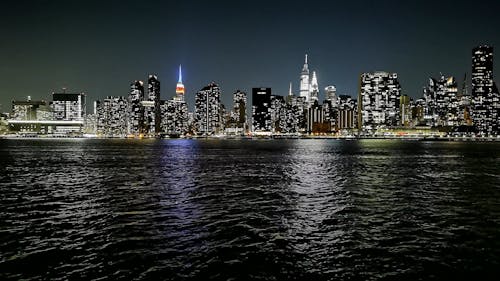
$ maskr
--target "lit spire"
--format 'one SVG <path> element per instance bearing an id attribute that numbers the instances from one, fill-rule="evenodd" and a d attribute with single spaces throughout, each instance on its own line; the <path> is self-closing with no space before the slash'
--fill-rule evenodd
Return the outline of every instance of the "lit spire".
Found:
<path id="1" fill-rule="evenodd" d="M 309 74 L 308 63 L 308 56 L 309 55 L 305 54 L 305 60 L 302 71 L 302 74 L 307 74 L 307 75 Z"/>
<path id="2" fill-rule="evenodd" d="M 181 65 L 179 65 L 179 79 L 177 83 L 176 90 L 176 92 L 177 96 L 183 100 L 183 96 L 185 92 L 185 90 L 184 86 L 182 82 L 182 72 Z"/>
<path id="3" fill-rule="evenodd" d="M 181 83 L 182 85 L 182 69 L 180 64 L 179 67 L 179 78 L 178 83 Z"/>
<path id="4" fill-rule="evenodd" d="M 314 89 L 314 87 L 316 88 L 318 87 L 318 83 L 316 75 L 316 73 L 317 72 L 313 71 L 312 79 L 311 80 L 311 84 Z"/>
<path id="5" fill-rule="evenodd" d="M 289 96 L 292 96 L 293 95 L 292 90 L 292 82 L 290 82 L 289 89 Z"/>

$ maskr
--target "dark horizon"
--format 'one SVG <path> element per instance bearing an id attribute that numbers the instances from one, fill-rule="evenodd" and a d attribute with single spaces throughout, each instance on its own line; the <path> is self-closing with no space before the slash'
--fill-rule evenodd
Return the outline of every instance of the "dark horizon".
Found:
<path id="1" fill-rule="evenodd" d="M 0 96 L 1 112 L 9 112 L 12 99 L 21 100 L 26 98 L 51 100 L 50 94 L 65 87 L 71 92 L 86 92 L 88 109 L 93 100 L 110 96 L 128 96 L 130 82 L 137 80 L 146 81 L 149 73 L 157 74 L 161 82 L 161 99 L 167 99 L 174 96 L 178 65 L 182 63 L 187 102 L 193 107 L 194 93 L 213 80 L 220 85 L 224 104 L 229 108 L 232 104 L 232 93 L 238 89 L 245 90 L 250 97 L 252 87 L 271 87 L 274 94 L 287 95 L 289 82 L 293 83 L 294 93 L 298 95 L 298 81 L 305 54 L 309 55 L 309 69 L 317 71 L 320 90 L 329 85 L 336 85 L 339 94 L 347 94 L 357 98 L 359 74 L 363 72 L 385 71 L 398 73 L 403 93 L 418 99 L 429 77 L 437 77 L 441 73 L 454 76 L 460 88 L 465 72 L 470 77 L 472 48 L 481 45 L 500 46 L 500 32 L 495 23 L 500 4 L 493 1 L 452 1 L 405 3 L 390 0 L 341 3 L 286 1 L 233 3 L 228 1 L 177 1 L 165 3 L 158 1 L 107 1 L 102 4 L 98 1 L 72 2 L 39 0 L 35 1 L 7 1 L 1 12 L 0 29 L 3 35 L 0 74 L 4 86 Z M 498 60 L 494 60 L 495 68 L 498 72 Z M 325 96 L 321 91 L 320 100 Z"/>

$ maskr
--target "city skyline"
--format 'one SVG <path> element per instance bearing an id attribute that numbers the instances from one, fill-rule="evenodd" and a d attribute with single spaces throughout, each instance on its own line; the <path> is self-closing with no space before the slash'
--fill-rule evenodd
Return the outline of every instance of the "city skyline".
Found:
<path id="1" fill-rule="evenodd" d="M 102 99 L 108 96 L 125 96 L 128 92 L 128 84 L 151 73 L 156 73 L 163 84 L 162 99 L 168 99 L 174 95 L 178 64 L 182 64 L 188 104 L 193 105 L 195 93 L 206 84 L 215 81 L 221 88 L 223 104 L 230 104 L 233 92 L 238 89 L 250 92 L 253 87 L 271 87 L 276 94 L 287 95 L 289 82 L 293 82 L 293 93 L 299 94 L 299 69 L 305 53 L 309 54 L 310 70 L 317 72 L 321 101 L 324 97 L 324 86 L 335 85 L 339 94 L 347 94 L 355 98 L 358 93 L 359 74 L 378 70 L 398 73 L 403 93 L 415 98 L 420 97 L 429 77 L 436 77 L 440 72 L 456 77 L 459 85 L 465 72 L 470 73 L 471 47 L 485 44 L 499 46 L 499 37 L 490 16 L 498 5 L 491 1 L 474 2 L 477 7 L 488 7 L 475 12 L 467 8 L 466 2 L 444 1 L 437 3 L 422 1 L 417 4 L 400 4 L 385 0 L 375 5 L 371 2 L 331 4 L 319 2 L 308 3 L 315 13 L 311 16 L 300 10 L 301 2 L 282 3 L 278 1 L 266 5 L 262 2 L 242 3 L 230 3 L 223 1 L 208 3 L 194 1 L 169 3 L 149 2 L 147 6 L 134 1 L 122 2 L 109 1 L 102 4 L 93 1 L 71 5 L 56 1 L 21 1 L 22 5 L 10 2 L 4 11 L 2 29 L 8 39 L 3 47 L 1 76 L 5 86 L 0 99 L 3 113 L 9 110 L 11 100 L 30 96 L 34 99 L 46 99 L 51 93 L 65 87 L 74 92 L 86 92 L 88 100 Z M 209 10 L 211 21 L 202 20 Z M 347 24 L 343 24 L 350 15 L 354 19 Z M 178 42 L 178 47 L 170 47 L 171 41 Z M 29 7 L 22 11 L 20 6 L 27 3 Z"/>
<path id="2" fill-rule="evenodd" d="M 82 93 L 53 93 L 53 101 L 48 104 L 44 101 L 22 100 L 12 102 L 12 112 L 1 116 L 6 121 L 11 131 L 22 134 L 81 135 L 100 137 L 165 137 L 218 136 L 278 136 L 294 137 L 312 135 L 349 136 L 403 136 L 409 134 L 419 138 L 424 134 L 434 136 L 497 136 L 499 131 L 499 110 L 500 94 L 493 78 L 493 50 L 491 46 L 482 45 L 472 49 L 471 93 L 467 84 L 463 84 L 460 91 L 454 76 L 448 77 L 441 73 L 439 78 L 429 78 L 429 84 L 423 90 L 423 96 L 414 100 L 403 93 L 397 74 L 383 71 L 369 72 L 360 75 L 360 89 L 357 100 L 348 95 L 338 95 L 335 86 L 325 86 L 326 98 L 321 102 L 318 97 L 319 88 L 315 70 L 309 72 L 308 55 L 304 55 L 304 64 L 300 73 L 300 95 L 294 95 L 291 82 L 287 96 L 272 93 L 272 88 L 252 88 L 251 127 L 247 120 L 247 94 L 239 90 L 233 93 L 233 108 L 224 105 L 218 83 L 211 82 L 196 93 L 194 111 L 190 112 L 185 97 L 185 89 L 182 77 L 182 66 L 179 64 L 178 81 L 175 89 L 176 95 L 170 99 L 161 99 L 160 81 L 156 75 L 150 74 L 146 85 L 142 80 L 131 82 L 129 96 L 108 96 L 105 100 L 95 100 L 93 113 L 86 114 L 86 95 Z"/>

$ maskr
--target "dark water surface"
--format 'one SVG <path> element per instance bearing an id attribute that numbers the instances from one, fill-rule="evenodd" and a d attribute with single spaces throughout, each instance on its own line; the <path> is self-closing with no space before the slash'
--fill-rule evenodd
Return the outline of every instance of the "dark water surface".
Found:
<path id="1" fill-rule="evenodd" d="M 500 143 L 430 142 L 375 140 L 352 141 L 324 140 L 235 141 L 227 140 L 0 140 L 0 279 L 194 280 L 441 280 L 453 278 L 497 279 L 500 273 Z"/>

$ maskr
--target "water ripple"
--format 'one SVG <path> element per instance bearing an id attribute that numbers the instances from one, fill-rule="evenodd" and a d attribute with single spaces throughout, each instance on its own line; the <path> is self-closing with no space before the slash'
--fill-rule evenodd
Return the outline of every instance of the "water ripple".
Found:
<path id="1" fill-rule="evenodd" d="M 0 279 L 51 280 L 83 279 L 114 280 L 402 280 L 487 279 L 500 273 L 500 145 L 495 143 L 468 143 L 383 141 L 293 140 L 288 141 L 156 140 L 0 140 L 0 275 Z"/>

